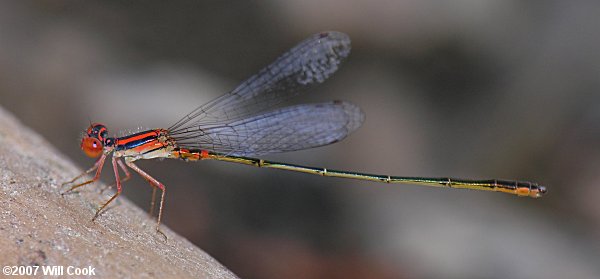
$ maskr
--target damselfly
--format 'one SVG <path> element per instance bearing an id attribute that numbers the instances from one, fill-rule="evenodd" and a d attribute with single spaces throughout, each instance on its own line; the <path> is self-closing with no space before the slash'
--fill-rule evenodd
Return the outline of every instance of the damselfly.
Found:
<path id="1" fill-rule="evenodd" d="M 279 105 L 308 87 L 323 82 L 337 70 L 340 64 L 350 53 L 350 37 L 340 32 L 324 32 L 312 36 L 303 41 L 230 92 L 197 108 L 167 129 L 153 129 L 121 137 L 109 137 L 106 125 L 92 123 L 85 133 L 81 142 L 81 148 L 90 157 L 99 158 L 92 167 L 66 184 L 70 184 L 89 173 L 95 171 L 94 178 L 72 186 L 67 192 L 98 180 L 106 158 L 112 153 L 112 165 L 116 180 L 116 193 L 97 210 L 93 220 L 122 192 L 121 182 L 130 178 L 129 167 L 148 181 L 153 188 L 150 214 L 153 212 L 157 189 L 161 190 L 160 202 L 156 228 L 159 233 L 165 195 L 165 186 L 160 182 L 139 168 L 134 162 L 141 159 L 170 158 L 194 161 L 211 159 L 265 168 L 272 168 L 325 176 L 356 179 L 387 183 L 397 183 L 503 192 L 520 196 L 539 197 L 546 192 L 545 187 L 535 183 L 494 179 L 486 180 L 392 176 L 326 169 L 275 162 L 247 157 L 312 148 L 338 142 L 362 125 L 364 114 L 357 106 L 345 101 L 335 101 L 313 104 L 304 104 L 274 109 Z M 125 177 L 120 179 L 119 168 L 124 172 Z"/>

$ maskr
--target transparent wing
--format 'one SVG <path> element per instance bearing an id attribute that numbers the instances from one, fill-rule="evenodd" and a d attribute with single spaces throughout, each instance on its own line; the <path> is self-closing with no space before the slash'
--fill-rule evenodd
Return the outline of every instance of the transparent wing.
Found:
<path id="1" fill-rule="evenodd" d="M 325 103 L 299 105 L 287 107 L 251 117 L 231 122 L 226 125 L 219 125 L 199 127 L 182 134 L 172 135 L 180 147 L 191 149 L 203 149 L 229 155 L 244 156 L 249 156 L 305 149 L 329 144 L 339 141 L 358 128 L 364 120 L 364 114 L 358 107 L 350 103 L 341 101 L 333 101 Z"/>
<path id="2" fill-rule="evenodd" d="M 224 124 L 242 119 L 265 111 L 279 104 L 297 94 L 299 90 L 324 81 L 335 72 L 342 61 L 350 53 L 350 38 L 345 34 L 331 31 L 314 35 L 303 41 L 280 57 L 272 63 L 244 82 L 232 91 L 209 102 L 199 107 L 193 111 L 169 128 L 172 134 L 184 133 L 190 129 L 196 129 L 204 125 L 211 125 Z"/>

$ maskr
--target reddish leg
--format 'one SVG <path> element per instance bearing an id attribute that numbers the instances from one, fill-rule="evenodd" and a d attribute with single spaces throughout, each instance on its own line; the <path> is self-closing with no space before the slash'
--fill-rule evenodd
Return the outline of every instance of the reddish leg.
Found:
<path id="1" fill-rule="evenodd" d="M 152 189 L 152 197 L 149 211 L 149 215 L 152 216 L 154 211 L 155 206 L 156 194 L 156 189 L 158 188 L 153 186 Z M 149 180 L 148 182 L 150 182 Z"/>
<path id="2" fill-rule="evenodd" d="M 70 181 L 63 183 L 61 186 L 72 183 L 87 174 L 88 174 L 97 169 L 95 176 L 90 180 L 84 182 L 73 186 L 68 190 L 62 193 L 63 196 L 66 193 L 70 192 L 79 187 L 89 184 L 98 180 L 100 176 L 105 160 L 107 156 L 106 154 L 102 154 L 102 155 L 94 165 L 94 166 L 89 169 L 76 177 Z"/>
<path id="3" fill-rule="evenodd" d="M 120 182 L 121 184 L 126 181 L 130 179 L 131 175 L 131 174 L 123 162 L 119 157 L 117 160 L 117 163 L 118 165 L 125 174 L 125 177 L 120 180 Z M 102 194 L 104 191 L 113 187 L 116 185 L 116 182 L 112 184 L 103 188 L 100 193 Z"/>
<path id="4" fill-rule="evenodd" d="M 129 167 L 135 171 L 148 181 L 154 189 L 153 192 L 153 200 L 152 204 L 154 203 L 155 189 L 158 188 L 162 191 L 160 204 L 159 207 L 159 212 L 157 220 L 157 224 L 156 231 L 162 235 L 166 241 L 167 237 L 160 229 L 160 225 L 162 214 L 164 202 L 165 192 L 165 186 L 157 180 L 142 170 L 138 167 L 134 163 L 130 161 L 126 161 L 125 164 Z"/>
<path id="5" fill-rule="evenodd" d="M 112 159 L 112 163 L 116 181 L 117 191 L 115 195 L 114 195 L 105 203 L 98 209 L 95 215 L 92 219 L 93 222 L 99 215 L 102 210 L 118 196 L 121 194 L 122 190 L 120 177 L 119 176 L 117 159 L 113 156 Z"/>

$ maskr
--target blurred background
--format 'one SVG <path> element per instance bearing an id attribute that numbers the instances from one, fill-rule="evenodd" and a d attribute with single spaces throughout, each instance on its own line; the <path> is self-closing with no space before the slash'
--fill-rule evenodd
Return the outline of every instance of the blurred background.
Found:
<path id="1" fill-rule="evenodd" d="M 495 193 L 383 184 L 329 178 L 215 162 L 144 161 L 137 164 L 167 186 L 164 223 L 199 246 L 242 278 L 600 278 L 600 204 L 598 191 L 600 178 L 600 38 L 598 34 L 600 1 L 425 0 L 391 1 L 382 0 L 360 1 L 320 0 L 271 1 L 80 1 L 0 1 L 0 105 L 13 113 L 85 170 L 94 163 L 79 150 L 80 135 L 91 121 L 107 124 L 110 133 L 118 136 L 150 128 L 166 128 L 197 106 L 227 92 L 306 37 L 323 30 L 337 30 L 348 34 L 353 40 L 352 54 L 328 82 L 293 100 L 297 103 L 344 99 L 360 105 L 367 117 L 363 127 L 341 143 L 311 150 L 268 156 L 264 158 L 298 164 L 394 175 L 532 180 L 548 186 L 549 194 L 538 200 Z M 147 210 L 152 189 L 136 175 L 126 183 L 123 194 Z M 101 180 L 111 184 L 113 177 L 108 170 Z"/>

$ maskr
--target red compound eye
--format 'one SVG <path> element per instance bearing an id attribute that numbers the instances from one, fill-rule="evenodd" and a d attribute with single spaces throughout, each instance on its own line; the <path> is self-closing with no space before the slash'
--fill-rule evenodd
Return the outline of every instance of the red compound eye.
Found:
<path id="1" fill-rule="evenodd" d="M 95 158 L 101 155 L 103 151 L 103 144 L 98 139 L 90 137 L 84 137 L 81 143 L 81 147 L 85 154 L 91 158 Z"/>

